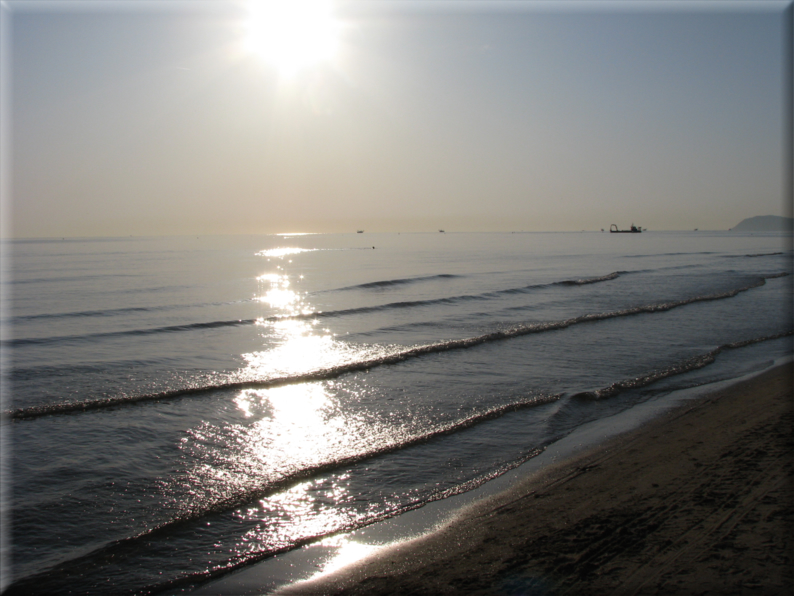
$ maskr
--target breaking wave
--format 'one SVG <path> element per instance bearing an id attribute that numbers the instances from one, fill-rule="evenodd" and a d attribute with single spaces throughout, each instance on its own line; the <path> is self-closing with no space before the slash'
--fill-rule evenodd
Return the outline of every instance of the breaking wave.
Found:
<path id="1" fill-rule="evenodd" d="M 757 279 L 755 283 L 725 292 L 698 296 L 680 300 L 638 306 L 620 310 L 586 314 L 562 320 L 531 324 L 521 324 L 477 336 L 440 342 L 395 350 L 385 355 L 315 370 L 301 374 L 252 380 L 230 380 L 226 382 L 177 389 L 135 396 L 123 396 L 56 403 L 27 407 L 4 412 L 3 417 L 15 420 L 30 419 L 48 415 L 80 412 L 124 405 L 147 401 L 155 401 L 193 395 L 198 395 L 219 390 L 235 390 L 271 387 L 333 379 L 346 374 L 362 371 L 377 367 L 396 364 L 425 355 L 471 348 L 491 342 L 500 341 L 522 336 L 559 330 L 575 325 L 612 319 L 622 317 L 663 312 L 694 303 L 726 299 L 765 284 L 765 280 L 789 275 L 784 272 Z M 248 324 L 252 321 L 234 321 L 215 324 L 201 324 L 205 326 L 239 325 Z M 792 333 L 788 331 L 781 335 L 767 338 L 781 337 Z M 176 331 L 182 326 L 175 326 Z"/>

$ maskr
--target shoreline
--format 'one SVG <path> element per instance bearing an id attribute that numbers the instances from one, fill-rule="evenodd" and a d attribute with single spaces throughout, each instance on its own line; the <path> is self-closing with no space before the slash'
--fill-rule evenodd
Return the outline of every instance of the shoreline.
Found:
<path id="1" fill-rule="evenodd" d="M 618 436 L 526 477 L 510 488 L 467 505 L 441 527 L 420 537 L 377 550 L 374 554 L 329 573 L 281 588 L 277 594 L 516 594 L 523 593 L 552 594 L 605 593 L 628 594 L 779 594 L 792 586 L 794 499 L 792 436 L 792 379 L 794 364 L 788 362 L 710 392 Z"/>
<path id="2" fill-rule="evenodd" d="M 217 595 L 279 593 L 336 593 L 343 588 L 345 593 L 378 593 L 372 582 L 358 592 L 349 585 L 380 574 L 394 573 L 395 567 L 390 564 L 387 569 L 377 569 L 378 562 L 390 558 L 418 559 L 423 544 L 477 510 L 527 487 L 556 472 L 577 466 L 578 462 L 599 453 L 623 449 L 623 444 L 639 437 L 654 425 L 675 424 L 679 418 L 741 387 L 748 386 L 751 393 L 762 392 L 767 375 L 783 375 L 790 398 L 783 402 L 785 413 L 790 416 L 792 410 L 791 393 L 792 360 L 789 356 L 758 372 L 710 384 L 677 391 L 606 419 L 589 423 L 574 433 L 552 445 L 539 456 L 472 491 L 428 504 L 421 508 L 349 533 L 335 536 L 249 566 L 188 591 L 192 594 Z M 381 593 L 394 593 L 392 581 Z M 790 448 L 787 455 L 789 464 L 794 463 L 794 457 Z M 421 587 L 413 586 L 412 591 L 422 593 Z M 791 505 L 790 477 L 788 492 Z M 454 560 L 447 567 L 454 568 Z"/>

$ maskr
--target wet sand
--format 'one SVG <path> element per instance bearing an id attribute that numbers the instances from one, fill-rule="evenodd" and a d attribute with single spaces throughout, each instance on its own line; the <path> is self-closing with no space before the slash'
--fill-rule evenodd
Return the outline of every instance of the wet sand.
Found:
<path id="1" fill-rule="evenodd" d="M 794 460 L 792 383 L 794 372 L 791 362 L 692 402 L 633 431 L 526 479 L 509 490 L 469 506 L 438 531 L 378 553 L 375 557 L 312 581 L 291 585 L 279 594 L 537 594 L 792 594 L 794 542 Z"/>

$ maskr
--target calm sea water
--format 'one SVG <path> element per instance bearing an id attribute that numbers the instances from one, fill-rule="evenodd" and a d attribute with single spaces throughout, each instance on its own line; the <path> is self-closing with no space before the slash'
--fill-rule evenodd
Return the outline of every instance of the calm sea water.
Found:
<path id="1" fill-rule="evenodd" d="M 12 265 L 3 288 L 13 300 L 2 321 L 7 390 L 3 431 L 12 437 L 3 462 L 14 483 L 3 515 L 13 523 L 7 539 L 14 571 L 8 594 L 109 594 L 173 592 L 336 532 L 356 528 L 470 489 L 528 459 L 584 423 L 634 407 L 649 398 L 763 369 L 792 351 L 792 251 L 790 234 L 648 233 L 638 234 L 578 233 L 327 235 L 94 239 L 10 242 L 2 246 Z"/>

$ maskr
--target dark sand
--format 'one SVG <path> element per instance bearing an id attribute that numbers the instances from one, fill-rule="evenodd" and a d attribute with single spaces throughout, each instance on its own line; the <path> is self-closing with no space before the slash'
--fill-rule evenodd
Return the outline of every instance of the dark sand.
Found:
<path id="1" fill-rule="evenodd" d="M 471 505 L 438 531 L 381 552 L 376 556 L 332 575 L 288 587 L 280 593 L 303 594 L 587 594 L 794 594 L 793 561 L 794 460 L 792 383 L 794 371 L 791 362 L 690 403 L 643 426 L 639 430 L 611 440 L 590 451 L 532 477 L 508 491 Z"/>

